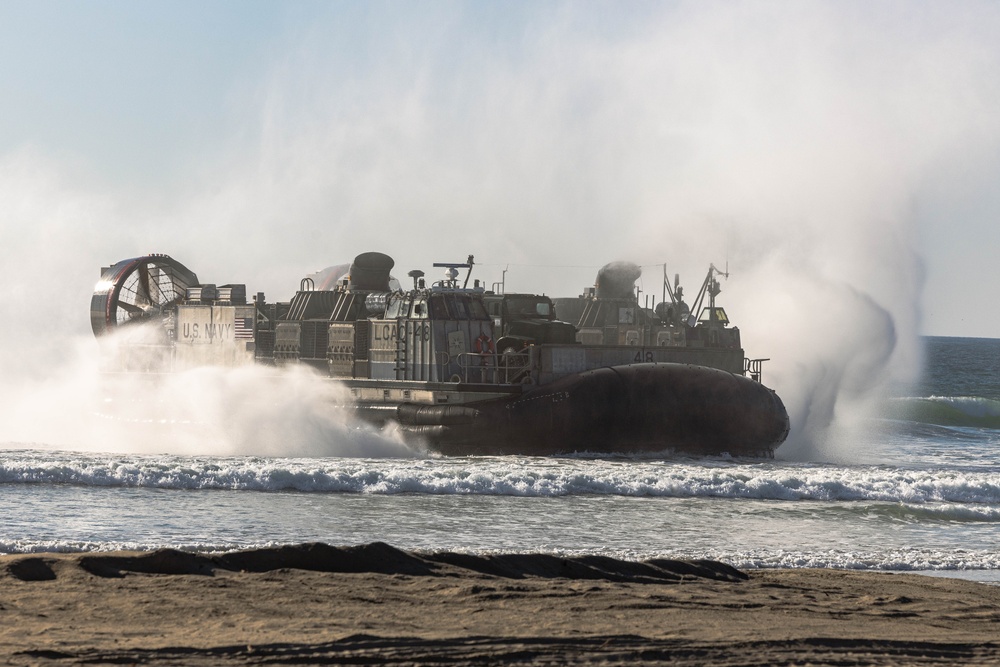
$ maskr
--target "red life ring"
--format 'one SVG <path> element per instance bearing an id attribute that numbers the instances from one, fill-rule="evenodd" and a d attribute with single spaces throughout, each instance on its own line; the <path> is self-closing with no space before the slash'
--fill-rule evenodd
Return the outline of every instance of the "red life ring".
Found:
<path id="1" fill-rule="evenodd" d="M 495 354 L 495 347 L 492 338 L 483 332 L 476 340 L 475 346 L 478 354 Z"/>

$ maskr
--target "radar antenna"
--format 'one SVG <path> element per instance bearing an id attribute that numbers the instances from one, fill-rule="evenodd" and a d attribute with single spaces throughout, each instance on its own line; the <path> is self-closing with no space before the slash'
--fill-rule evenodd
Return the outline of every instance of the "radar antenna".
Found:
<path id="1" fill-rule="evenodd" d="M 474 263 L 474 255 L 469 255 L 465 263 L 433 263 L 434 268 L 447 268 L 445 280 L 439 282 L 442 286 L 452 288 L 457 288 L 458 280 L 458 269 L 463 268 L 467 269 L 467 273 L 463 285 L 463 289 L 467 288 L 468 283 Z"/>

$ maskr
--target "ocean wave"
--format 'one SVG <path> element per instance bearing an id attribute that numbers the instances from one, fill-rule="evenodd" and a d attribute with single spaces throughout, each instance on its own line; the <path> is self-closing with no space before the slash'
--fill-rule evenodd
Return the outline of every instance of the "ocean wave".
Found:
<path id="1" fill-rule="evenodd" d="M 138 487 L 162 489 L 279 492 L 385 494 L 473 494 L 534 497 L 554 497 L 572 495 L 604 495 L 687 498 L 734 498 L 791 501 L 870 501 L 911 504 L 944 503 L 1000 506 L 1000 473 L 994 470 L 910 469 L 886 466 L 834 466 L 772 462 L 751 464 L 728 461 L 693 463 L 559 459 L 517 459 L 504 457 L 468 459 L 331 459 L 193 458 L 170 456 L 111 456 L 10 452 L 0 460 L 0 484 L 16 485 L 49 484 L 100 487 Z"/>
<path id="2" fill-rule="evenodd" d="M 931 396 L 927 397 L 913 397 L 894 399 L 889 403 L 885 417 L 926 424 L 955 427 L 974 427 L 992 429 L 1000 429 L 1000 401 L 994 399 L 972 396 Z"/>
<path id="3" fill-rule="evenodd" d="M 977 504 L 932 503 L 920 504 L 892 503 L 881 503 L 873 505 L 867 505 L 860 509 L 865 515 L 910 523 L 930 524 L 935 523 L 990 523 L 1000 521 L 1000 506 Z"/>

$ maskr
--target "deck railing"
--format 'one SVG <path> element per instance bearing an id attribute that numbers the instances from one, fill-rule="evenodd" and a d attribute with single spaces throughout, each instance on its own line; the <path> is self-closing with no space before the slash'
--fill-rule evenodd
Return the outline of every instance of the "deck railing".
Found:
<path id="1" fill-rule="evenodd" d="M 754 359 L 744 358 L 744 375 L 749 375 L 750 378 L 756 382 L 761 382 L 762 368 L 763 362 L 771 360 L 768 358 Z"/>
<path id="2" fill-rule="evenodd" d="M 458 361 L 461 372 L 462 382 L 488 384 L 513 384 L 522 382 L 531 375 L 531 364 L 530 353 L 509 353 L 505 354 L 489 353 L 470 353 L 459 354 Z"/>

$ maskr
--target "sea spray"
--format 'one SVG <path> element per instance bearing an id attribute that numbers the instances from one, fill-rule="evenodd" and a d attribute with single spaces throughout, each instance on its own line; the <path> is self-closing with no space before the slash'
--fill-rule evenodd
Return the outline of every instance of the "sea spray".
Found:
<path id="1" fill-rule="evenodd" d="M 214 455 L 393 457 L 422 455 L 420 440 L 404 439 L 391 427 L 380 430 L 355 419 L 349 390 L 306 366 L 269 367 L 250 364 L 237 367 L 199 367 L 174 373 L 110 371 L 124 346 L 129 348 L 131 362 L 141 364 L 132 353 L 146 326 L 126 326 L 114 334 L 76 346 L 75 362 L 58 368 L 45 380 L 24 383 L 21 392 L 7 397 L 3 405 L 6 416 L 0 427 L 0 439 L 7 442 L 44 443 L 44 447 L 96 451 Z"/>
<path id="2" fill-rule="evenodd" d="M 729 261 L 733 273 L 724 298 L 751 357 L 770 357 L 764 373 L 792 411 L 792 436 L 778 454 L 799 459 L 844 459 L 858 455 L 853 426 L 888 383 L 918 373 L 922 268 L 919 213 L 941 206 L 940 227 L 957 197 L 985 202 L 966 175 L 988 173 L 998 143 L 996 13 L 989 5 L 924 7 L 906 22 L 881 8 L 819 3 L 757 6 L 681 2 L 643 7 L 612 17 L 587 5 L 526 6 L 496 22 L 453 8 L 430 13 L 416 8 L 387 13 L 376 5 L 359 9 L 362 20 L 347 20 L 337 11 L 319 13 L 277 40 L 273 59 L 233 84 L 231 103 L 218 120 L 219 141 L 202 145 L 195 135 L 169 135 L 163 140 L 188 147 L 189 160 L 166 192 L 157 173 L 121 185 L 92 177 L 92 157 L 21 146 L 0 154 L 0 208 L 4 213 L 0 258 L 10 280 L 0 299 L 7 321 L 0 365 L 0 416 L 23 426 L 23 412 L 33 413 L 35 430 L 20 427 L 8 438 L 34 440 L 73 409 L 74 399 L 50 387 L 65 377 L 75 339 L 87 335 L 87 301 L 100 263 L 145 252 L 168 252 L 210 281 L 240 280 L 273 300 L 289 298 L 302 275 L 368 250 L 384 251 L 413 267 L 474 253 L 483 265 L 523 264 L 507 284 L 555 295 L 578 294 L 581 273 L 551 270 L 556 265 L 595 268 L 617 257 L 647 265 L 665 262 L 684 276 L 700 275 L 706 263 Z"/>

